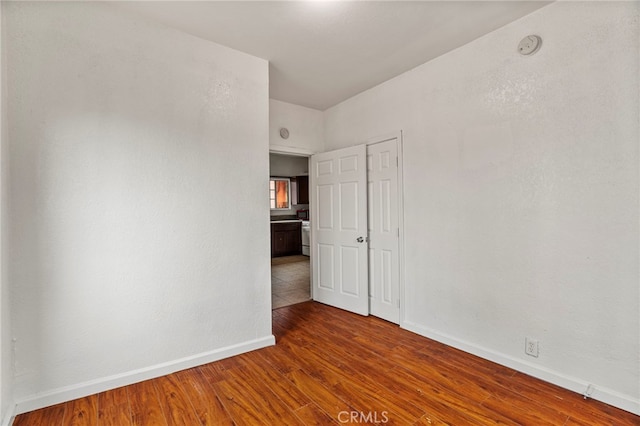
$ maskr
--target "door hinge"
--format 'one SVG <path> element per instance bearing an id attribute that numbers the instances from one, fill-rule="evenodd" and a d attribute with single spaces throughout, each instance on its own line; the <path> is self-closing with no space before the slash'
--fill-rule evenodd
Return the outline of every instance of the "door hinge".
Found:
<path id="1" fill-rule="evenodd" d="M 400 235 L 399 228 L 397 228 L 397 236 L 399 239 Z"/>
<path id="2" fill-rule="evenodd" d="M 400 299 L 397 299 L 397 307 L 399 310 L 400 306 Z"/>
<path id="3" fill-rule="evenodd" d="M 396 166 L 399 167 L 399 157 L 396 157 Z"/>

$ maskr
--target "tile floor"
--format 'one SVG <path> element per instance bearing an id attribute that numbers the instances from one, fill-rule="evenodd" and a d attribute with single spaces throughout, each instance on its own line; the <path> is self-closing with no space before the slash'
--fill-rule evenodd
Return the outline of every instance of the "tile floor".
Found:
<path id="1" fill-rule="evenodd" d="M 310 270 L 309 257 L 300 255 L 271 258 L 271 264 L 272 286 L 272 308 L 274 309 L 310 300 Z"/>

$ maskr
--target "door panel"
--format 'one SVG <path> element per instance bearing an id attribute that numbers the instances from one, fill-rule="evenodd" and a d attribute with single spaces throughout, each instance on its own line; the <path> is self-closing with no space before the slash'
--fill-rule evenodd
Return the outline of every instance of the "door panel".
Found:
<path id="1" fill-rule="evenodd" d="M 317 214 L 313 222 L 317 222 L 318 228 L 322 230 L 332 231 L 334 226 L 333 223 L 333 185 L 331 184 L 317 185 L 317 197 L 316 206 Z"/>
<path id="2" fill-rule="evenodd" d="M 359 285 L 358 268 L 352 268 L 348 265 L 357 265 L 359 261 L 359 252 L 358 248 L 350 247 L 343 247 L 340 248 L 341 252 L 341 256 L 340 260 L 341 266 L 342 276 L 340 281 L 342 286 L 341 291 L 344 294 L 358 297 L 361 292 Z"/>
<path id="3" fill-rule="evenodd" d="M 332 245 L 318 243 L 317 258 L 318 260 L 316 269 L 318 273 L 318 285 L 320 288 L 332 291 L 335 289 L 334 280 L 335 275 L 334 260 L 334 246 Z"/>
<path id="4" fill-rule="evenodd" d="M 340 218 L 341 230 L 346 231 L 358 231 L 358 194 L 359 186 L 357 182 L 339 183 L 340 201 L 340 206 L 339 210 Z"/>
<path id="5" fill-rule="evenodd" d="M 313 295 L 314 300 L 367 316 L 369 312 L 368 292 L 367 253 L 366 235 L 367 231 L 367 188 L 366 145 L 361 145 L 335 151 L 313 155 L 311 159 L 311 191 L 314 202 L 311 209 L 312 247 L 311 251 L 312 267 Z"/>
<path id="6" fill-rule="evenodd" d="M 370 313 L 391 322 L 399 323 L 399 222 L 397 148 L 397 138 L 387 141 L 367 146 L 368 205 L 369 217 L 368 227 L 369 243 L 369 285 Z"/>

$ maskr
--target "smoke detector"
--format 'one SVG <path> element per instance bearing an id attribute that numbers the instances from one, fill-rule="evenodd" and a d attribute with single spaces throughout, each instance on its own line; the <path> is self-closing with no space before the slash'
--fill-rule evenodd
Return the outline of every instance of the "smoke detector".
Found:
<path id="1" fill-rule="evenodd" d="M 523 55 L 531 55 L 535 53 L 540 49 L 542 42 L 541 36 L 533 35 L 528 35 L 519 42 L 518 49 L 519 53 Z"/>

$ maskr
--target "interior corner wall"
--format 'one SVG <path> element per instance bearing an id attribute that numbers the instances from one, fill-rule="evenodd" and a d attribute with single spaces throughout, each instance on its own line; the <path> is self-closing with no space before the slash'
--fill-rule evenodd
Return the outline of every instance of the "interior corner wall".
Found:
<path id="1" fill-rule="evenodd" d="M 321 111 L 281 101 L 270 99 L 269 103 L 270 107 L 270 149 L 274 152 L 279 152 L 299 154 L 312 154 L 324 151 L 324 117 Z M 280 136 L 280 128 L 287 128 L 289 131 L 289 136 L 286 140 Z"/>
<path id="2" fill-rule="evenodd" d="M 269 141 L 268 62 L 126 14 L 106 3 L 82 2 L 10 2 L 4 11 L 6 20 L 10 174 L 9 201 L 13 220 L 11 240 L 12 326 L 15 339 L 15 396 L 21 412 L 152 377 L 274 343 L 271 327 L 269 224 L 264 218 L 268 211 Z"/>
<path id="3" fill-rule="evenodd" d="M 383 134 L 403 129 L 404 159 L 405 287 L 403 303 L 403 327 L 582 393 L 590 383 L 595 387 L 592 397 L 640 414 L 639 161 L 639 4 L 634 2 L 557 2 L 325 111 L 325 136 L 328 150 L 353 145 Z M 530 33 L 542 36 L 542 49 L 531 57 L 518 54 L 517 43 Z M 524 355 L 526 336 L 539 340 L 539 358 Z"/>
<path id="4" fill-rule="evenodd" d="M 3 426 L 10 424 L 14 406 L 13 393 L 13 355 L 11 339 L 11 321 L 10 314 L 11 306 L 10 299 L 11 295 L 9 286 L 8 269 L 9 264 L 7 259 L 9 230 L 7 193 L 8 173 L 7 151 L 8 147 L 7 126 L 6 81 L 6 62 L 5 58 L 6 46 L 4 15 L 4 1 L 0 5 L 0 147 L 0 421 Z"/>

